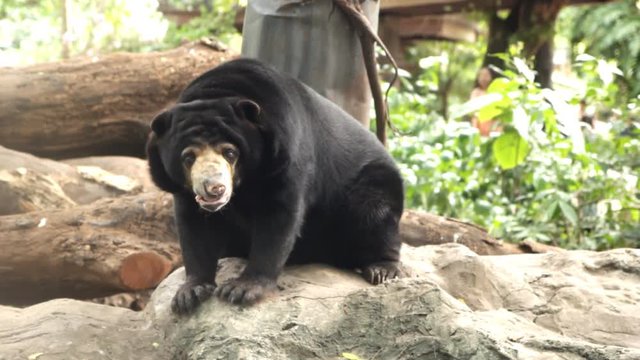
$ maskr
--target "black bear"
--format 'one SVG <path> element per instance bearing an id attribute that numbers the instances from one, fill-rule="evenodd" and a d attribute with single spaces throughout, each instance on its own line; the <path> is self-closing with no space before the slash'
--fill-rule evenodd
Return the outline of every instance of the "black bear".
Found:
<path id="1" fill-rule="evenodd" d="M 212 294 L 233 303 L 252 304 L 276 288 L 276 281 L 285 264 L 321 262 L 344 268 L 360 269 L 369 282 L 376 284 L 399 275 L 398 267 L 400 244 L 398 228 L 403 208 L 403 188 L 401 176 L 392 159 L 374 136 L 344 111 L 299 81 L 255 60 L 239 59 L 222 64 L 198 77 L 182 92 L 176 105 L 159 115 L 152 121 L 147 150 L 152 178 L 160 188 L 174 195 L 175 214 L 187 278 L 171 302 L 175 313 L 189 313 Z M 234 280 L 216 287 L 215 278 L 218 259 L 224 257 L 243 257 L 248 259 L 246 269 Z"/>

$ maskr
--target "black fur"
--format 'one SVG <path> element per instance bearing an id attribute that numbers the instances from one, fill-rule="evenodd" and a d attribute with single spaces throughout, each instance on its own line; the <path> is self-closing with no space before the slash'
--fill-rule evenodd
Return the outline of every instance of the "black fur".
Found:
<path id="1" fill-rule="evenodd" d="M 155 118 L 147 148 L 152 177 L 159 187 L 174 194 L 176 216 L 187 279 L 174 298 L 173 309 L 179 313 L 190 312 L 213 293 L 233 303 L 253 303 L 274 287 L 284 264 L 322 262 L 345 268 L 361 268 L 366 279 L 375 284 L 398 275 L 399 248 L 398 225 L 403 209 L 403 191 L 401 177 L 392 159 L 373 135 L 342 110 L 300 82 L 254 60 L 240 59 L 223 64 L 194 80 L 182 93 L 176 106 Z M 196 140 L 214 143 L 222 140 L 235 144 L 240 152 L 234 183 L 234 194 L 227 206 L 215 213 L 206 213 L 199 209 L 193 194 L 185 184 L 185 176 L 180 160 L 181 151 Z M 217 259 L 231 256 L 248 257 L 248 264 L 239 278 L 214 289 Z"/>

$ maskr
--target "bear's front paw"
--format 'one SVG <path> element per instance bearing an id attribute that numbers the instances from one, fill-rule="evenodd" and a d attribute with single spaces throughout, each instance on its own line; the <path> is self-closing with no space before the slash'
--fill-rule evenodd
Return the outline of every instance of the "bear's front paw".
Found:
<path id="1" fill-rule="evenodd" d="M 275 290 L 277 286 L 276 281 L 267 278 L 247 277 L 242 276 L 217 287 L 214 293 L 214 295 L 224 300 L 235 304 L 250 305 L 255 303 L 263 298 L 267 294 Z"/>
<path id="2" fill-rule="evenodd" d="M 197 307 L 211 296 L 216 288 L 215 284 L 198 282 L 187 280 L 178 290 L 174 296 L 171 305 L 172 311 L 177 314 L 181 315 L 193 312 Z"/>
<path id="3" fill-rule="evenodd" d="M 390 261 L 383 261 L 379 262 L 373 263 L 363 268 L 362 274 L 364 278 L 372 284 L 377 285 L 389 279 L 397 278 L 402 276 L 402 273 L 398 266 L 398 262 Z"/>

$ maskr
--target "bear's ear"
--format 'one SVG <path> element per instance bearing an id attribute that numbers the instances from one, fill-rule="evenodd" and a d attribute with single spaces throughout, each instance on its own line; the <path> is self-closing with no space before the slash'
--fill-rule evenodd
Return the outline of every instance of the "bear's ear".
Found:
<path id="1" fill-rule="evenodd" d="M 257 122 L 262 109 L 260 107 L 256 102 L 248 99 L 241 99 L 236 103 L 236 107 L 243 116 L 248 120 L 252 122 Z"/>
<path id="2" fill-rule="evenodd" d="M 172 193 L 180 192 L 182 188 L 172 180 L 166 171 L 159 152 L 157 135 L 155 133 L 151 133 L 147 141 L 146 148 L 148 163 L 152 180 L 160 189 Z"/>
<path id="3" fill-rule="evenodd" d="M 171 126 L 171 117 L 169 112 L 165 111 L 156 116 L 152 121 L 151 126 L 152 131 L 158 136 L 162 136 Z"/>

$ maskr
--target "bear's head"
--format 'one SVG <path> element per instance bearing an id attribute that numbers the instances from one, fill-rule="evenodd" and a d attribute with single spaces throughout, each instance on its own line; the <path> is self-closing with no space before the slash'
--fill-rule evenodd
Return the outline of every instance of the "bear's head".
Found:
<path id="1" fill-rule="evenodd" d="M 152 178 L 161 189 L 173 193 L 185 192 L 191 194 L 202 209 L 213 212 L 218 211 L 226 205 L 246 174 L 252 171 L 260 162 L 262 138 L 259 124 L 260 106 L 253 101 L 234 97 L 209 100 L 197 100 L 185 103 L 180 103 L 155 117 L 151 124 L 151 132 L 147 145 L 147 152 Z"/>

